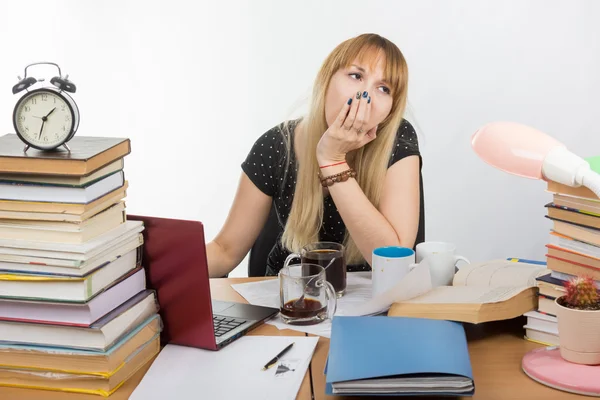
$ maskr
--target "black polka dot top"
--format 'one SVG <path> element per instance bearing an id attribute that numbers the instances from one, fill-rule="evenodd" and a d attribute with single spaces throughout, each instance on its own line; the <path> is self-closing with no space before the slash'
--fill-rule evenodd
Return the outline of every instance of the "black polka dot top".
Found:
<path id="1" fill-rule="evenodd" d="M 293 143 L 293 135 L 295 127 L 300 120 L 296 120 L 289 123 L 290 141 L 291 150 L 289 159 L 287 159 L 288 152 L 282 124 L 277 125 L 259 137 L 254 144 L 241 166 L 244 172 L 261 191 L 272 197 L 278 219 L 280 233 L 277 242 L 268 253 L 266 275 L 276 275 L 283 266 L 285 259 L 291 252 L 282 247 L 280 239 L 291 209 L 295 188 L 297 172 L 297 166 Z M 332 198 L 328 194 L 324 199 L 324 219 L 319 236 L 319 241 L 328 241 L 342 243 L 346 232 L 345 226 Z M 411 124 L 404 119 L 397 133 L 395 146 L 390 158 L 389 166 L 409 155 L 420 155 L 416 132 Z M 348 271 L 371 270 L 367 263 L 360 265 L 348 265 Z"/>

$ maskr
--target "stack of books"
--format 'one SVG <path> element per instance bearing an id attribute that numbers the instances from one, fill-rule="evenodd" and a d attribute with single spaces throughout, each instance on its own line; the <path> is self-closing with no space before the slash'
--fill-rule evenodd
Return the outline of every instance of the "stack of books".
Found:
<path id="1" fill-rule="evenodd" d="M 44 152 L 31 149 L 23 154 L 23 145 L 15 134 L 0 136 L 0 386 L 6 386 L 109 396 L 159 353 L 161 324 L 155 291 L 146 289 L 145 271 L 141 263 L 144 227 L 141 222 L 127 220 L 124 201 L 128 184 L 124 175 L 124 158 L 131 152 L 129 139 L 90 137 L 76 137 L 70 141 L 71 152 L 64 150 Z"/>
<path id="2" fill-rule="evenodd" d="M 552 221 L 552 228 L 550 232 L 546 255 L 547 265 L 550 273 L 537 278 L 537 285 L 539 289 L 538 311 L 527 313 L 526 338 L 547 345 L 559 345 L 559 339 L 555 299 L 563 295 L 565 282 L 577 275 L 589 275 L 595 280 L 600 289 L 600 199 L 590 190 L 584 187 L 573 188 L 554 182 L 548 182 L 547 190 L 553 194 L 553 201 L 546 205 L 547 213 L 546 217 Z M 590 163 L 593 170 L 600 173 L 600 156 L 585 159 Z"/>

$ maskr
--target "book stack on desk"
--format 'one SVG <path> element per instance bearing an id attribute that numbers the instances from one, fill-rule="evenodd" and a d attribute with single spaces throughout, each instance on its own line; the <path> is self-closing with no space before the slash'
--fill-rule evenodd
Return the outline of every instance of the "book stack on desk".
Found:
<path id="1" fill-rule="evenodd" d="M 600 200 L 592 191 L 585 187 L 571 187 L 554 182 L 548 182 L 547 191 L 553 194 L 552 202 L 546 204 L 547 213 L 546 217 L 552 221 L 552 228 L 550 232 L 546 256 L 548 269 L 552 272 L 536 279 L 539 290 L 539 303 L 537 312 L 528 315 L 528 329 L 526 334 L 529 339 L 550 345 L 558 345 L 558 331 L 555 299 L 563 295 L 565 282 L 577 275 L 588 275 L 595 279 L 600 289 Z M 586 159 L 594 171 L 600 173 L 600 156 Z"/>
<path id="2" fill-rule="evenodd" d="M 161 326 L 155 292 L 146 289 L 145 271 L 141 265 L 142 222 L 126 221 L 124 200 L 128 184 L 124 175 L 124 158 L 131 152 L 129 139 L 90 137 L 76 137 L 69 144 L 71 152 L 63 148 L 49 153 L 31 149 L 24 153 L 22 144 L 16 135 L 0 136 L 0 386 L 8 386 L 40 389 L 40 399 L 48 390 L 109 395 L 158 353 Z"/>

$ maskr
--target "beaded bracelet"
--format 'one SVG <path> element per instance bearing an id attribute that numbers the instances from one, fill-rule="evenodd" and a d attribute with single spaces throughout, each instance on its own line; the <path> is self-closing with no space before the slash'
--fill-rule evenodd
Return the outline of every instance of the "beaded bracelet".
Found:
<path id="1" fill-rule="evenodd" d="M 321 183 L 323 187 L 333 186 L 334 183 L 347 181 L 350 177 L 354 178 L 357 175 L 355 169 L 350 168 L 337 174 L 325 177 L 320 176 Z"/>

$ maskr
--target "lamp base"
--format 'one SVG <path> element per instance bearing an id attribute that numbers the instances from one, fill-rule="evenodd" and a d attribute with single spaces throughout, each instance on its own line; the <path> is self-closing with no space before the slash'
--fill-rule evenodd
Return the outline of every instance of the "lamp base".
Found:
<path id="1" fill-rule="evenodd" d="M 526 353 L 522 361 L 522 369 L 530 378 L 542 384 L 562 391 L 595 397 L 600 397 L 600 383 L 597 378 L 600 374 L 600 366 L 594 366 L 571 363 L 563 359 L 560 354 L 560 349 L 556 347 L 539 348 Z"/>

